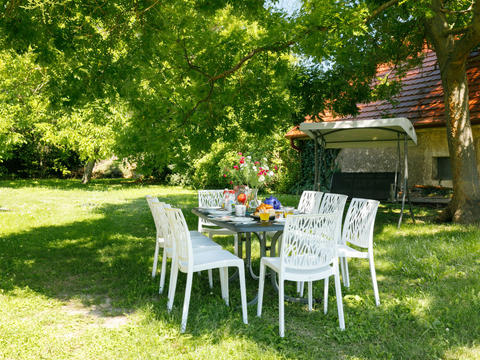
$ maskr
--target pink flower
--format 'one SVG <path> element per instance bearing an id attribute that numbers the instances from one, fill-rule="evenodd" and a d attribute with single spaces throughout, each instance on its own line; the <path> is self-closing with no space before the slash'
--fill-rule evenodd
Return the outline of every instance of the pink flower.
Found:
<path id="1" fill-rule="evenodd" d="M 223 174 L 223 177 L 226 178 L 228 176 L 225 174 Z"/>
<path id="2" fill-rule="evenodd" d="M 232 184 L 233 184 L 233 183 L 232 179 L 229 183 Z"/>
<path id="3" fill-rule="evenodd" d="M 274 167 L 275 170 L 278 170 L 278 166 L 276 164 Z"/>
<path id="4" fill-rule="evenodd" d="M 243 155 L 242 152 L 238 152 L 238 155 L 241 156 Z"/>
<path id="5" fill-rule="evenodd" d="M 239 169 L 238 165 L 234 165 L 233 167 L 234 169 L 239 170 Z"/>
<path id="6" fill-rule="evenodd" d="M 262 167 L 259 167 L 259 170 L 263 170 Z"/>
<path id="7" fill-rule="evenodd" d="M 259 165 L 261 163 L 259 161 L 255 161 L 254 163 L 255 165 Z"/>

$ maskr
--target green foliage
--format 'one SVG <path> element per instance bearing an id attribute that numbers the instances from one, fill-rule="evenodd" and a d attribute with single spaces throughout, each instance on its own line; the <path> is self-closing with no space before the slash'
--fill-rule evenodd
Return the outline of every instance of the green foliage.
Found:
<path id="1" fill-rule="evenodd" d="M 304 190 L 314 190 L 315 164 L 315 159 L 314 142 L 312 141 L 306 140 L 304 141 L 299 141 L 297 146 L 300 150 L 300 170 L 298 180 L 289 190 L 290 193 L 299 194 Z M 336 160 L 339 150 L 337 149 L 325 149 L 319 147 L 318 155 L 319 173 L 320 190 L 326 192 L 330 191 L 331 182 L 334 172 L 338 170 L 336 166 Z"/>

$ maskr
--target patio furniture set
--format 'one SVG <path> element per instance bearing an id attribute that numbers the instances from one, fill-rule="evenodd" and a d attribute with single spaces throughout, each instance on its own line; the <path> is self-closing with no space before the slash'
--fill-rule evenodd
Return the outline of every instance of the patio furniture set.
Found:
<path id="1" fill-rule="evenodd" d="M 167 268 L 167 259 L 171 258 L 171 266 L 167 309 L 172 309 L 179 271 L 187 274 L 187 279 L 181 326 L 181 333 L 186 329 L 191 292 L 193 273 L 207 270 L 210 288 L 213 288 L 212 269 L 219 269 L 222 299 L 229 305 L 229 280 L 238 276 L 240 288 L 243 322 L 247 324 L 247 301 L 245 281 L 245 270 L 259 282 L 258 296 L 248 304 L 257 303 L 257 316 L 261 317 L 264 287 L 267 268 L 271 271 L 272 282 L 278 291 L 279 301 L 279 335 L 284 336 L 284 300 L 306 301 L 310 312 L 313 306 L 312 281 L 324 280 L 324 314 L 328 307 L 328 282 L 331 275 L 334 279 L 340 329 L 345 329 L 340 280 L 341 272 L 344 286 L 349 287 L 348 258 L 352 257 L 369 259 L 370 268 L 376 306 L 380 304 L 373 255 L 373 228 L 379 202 L 375 200 L 352 198 L 343 222 L 343 214 L 347 199 L 346 195 L 308 191 L 303 192 L 295 215 L 289 215 L 284 219 L 262 222 L 228 213 L 221 209 L 223 190 L 200 190 L 199 195 L 199 206 L 191 211 L 199 218 L 197 231 L 189 231 L 182 211 L 160 201 L 155 197 L 147 195 L 147 201 L 153 216 L 157 232 L 152 277 L 156 275 L 160 248 L 163 248 L 159 293 L 163 293 Z M 258 277 L 252 270 L 251 247 L 252 233 L 260 242 L 260 269 Z M 224 249 L 213 240 L 213 235 L 234 235 L 234 254 Z M 293 281 L 297 283 L 297 297 L 285 296 L 284 281 Z M 228 267 L 236 268 L 235 274 L 229 278 Z M 305 281 L 307 285 L 307 299 L 302 298 Z M 241 256 L 245 245 L 245 259 Z M 271 234 L 269 248 L 266 242 Z M 270 256 L 265 255 L 270 248 Z"/>

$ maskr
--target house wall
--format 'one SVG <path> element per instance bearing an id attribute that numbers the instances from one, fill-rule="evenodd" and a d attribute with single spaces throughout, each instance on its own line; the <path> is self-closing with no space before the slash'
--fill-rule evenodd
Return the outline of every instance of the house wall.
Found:
<path id="1" fill-rule="evenodd" d="M 416 129 L 418 139 L 417 146 L 408 146 L 409 168 L 409 185 L 419 184 L 426 185 L 440 185 L 446 187 L 452 187 L 452 181 L 435 179 L 437 170 L 436 167 L 436 157 L 449 157 L 446 133 L 445 128 L 428 128 L 424 129 Z M 337 164 L 342 172 L 394 172 L 398 157 L 396 146 L 391 148 L 367 149 L 342 149 L 337 158 Z M 472 126 L 477 155 L 477 166 L 480 173 L 480 125 Z M 403 145 L 401 148 L 401 163 L 403 167 Z"/>

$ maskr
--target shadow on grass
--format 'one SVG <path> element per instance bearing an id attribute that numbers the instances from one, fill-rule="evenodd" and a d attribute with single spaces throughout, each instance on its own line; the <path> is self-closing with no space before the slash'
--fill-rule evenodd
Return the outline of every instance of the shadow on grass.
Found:
<path id="1" fill-rule="evenodd" d="M 469 301 L 474 301 L 478 288 L 478 276 L 466 269 L 461 273 L 449 267 L 467 267 L 476 263 L 465 251 L 452 258 L 456 238 L 465 246 L 479 233 L 472 229 L 455 230 L 444 229 L 433 235 L 419 233 L 399 239 L 394 236 L 381 236 L 387 223 L 395 215 L 386 209 L 377 223 L 376 232 L 380 234 L 377 272 L 382 303 L 380 307 L 374 307 L 368 268 L 362 261 L 350 261 L 352 288 L 343 290 L 347 330 L 339 332 L 333 287 L 330 288 L 330 310 L 325 316 L 318 305 L 314 312 L 308 313 L 303 305 L 287 304 L 285 309 L 286 339 L 278 339 L 278 299 L 271 286 L 266 285 L 263 316 L 259 319 L 255 317 L 257 307 L 249 307 L 249 326 L 244 326 L 241 321 L 238 281 L 232 282 L 230 289 L 231 306 L 226 308 L 221 298 L 217 272 L 215 275 L 215 288 L 211 291 L 205 276 L 195 277 L 187 329 L 194 338 L 209 334 L 213 343 L 222 341 L 226 333 L 236 337 L 251 338 L 263 347 L 291 358 L 339 357 L 384 358 L 425 358 L 442 357 L 451 346 L 468 346 L 477 340 L 471 326 L 478 326 L 478 319 L 472 319 L 473 309 Z M 94 303 L 101 303 L 105 297 L 111 298 L 115 307 L 130 312 L 150 305 L 155 319 L 179 328 L 186 276 L 180 275 L 174 311 L 169 315 L 166 310 L 166 295 L 158 296 L 158 277 L 153 281 L 150 276 L 154 246 L 154 225 L 143 197 L 121 204 L 106 204 L 94 210 L 103 216 L 99 219 L 54 226 L 39 227 L 32 230 L 7 236 L 0 241 L 0 257 L 1 261 L 0 286 L 5 292 L 27 287 L 41 294 L 62 300 L 78 299 L 88 306 Z M 191 229 L 196 228 L 196 217 L 189 211 L 196 203 L 194 196 L 170 195 L 159 199 L 182 208 Z M 257 293 L 257 282 L 247 278 L 248 295 L 250 299 Z M 224 246 L 231 246 L 231 238 L 217 238 Z M 317 297 L 322 291 L 322 286 L 316 285 Z M 472 284 L 476 284 L 476 292 L 471 295 Z M 287 290 L 294 292 L 292 283 Z M 456 303 L 460 295 L 466 296 Z"/>

